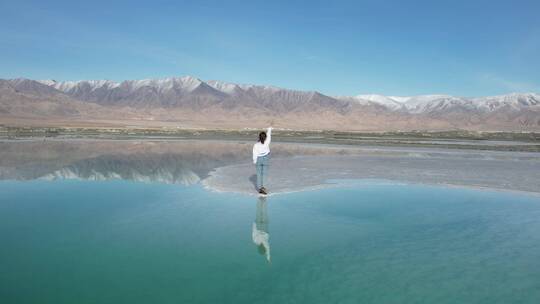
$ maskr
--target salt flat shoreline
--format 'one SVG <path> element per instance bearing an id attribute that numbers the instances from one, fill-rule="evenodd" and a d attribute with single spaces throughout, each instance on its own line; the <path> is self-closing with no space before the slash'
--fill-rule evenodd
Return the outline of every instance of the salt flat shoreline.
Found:
<path id="1" fill-rule="evenodd" d="M 379 180 L 402 183 L 448 186 L 523 192 L 540 194 L 540 153 L 531 158 L 514 158 L 509 155 L 482 155 L 477 153 L 468 155 L 440 154 L 432 156 L 409 153 L 395 154 L 383 153 L 379 155 L 309 156 L 290 157 L 271 159 L 267 187 L 272 194 L 286 193 L 346 185 L 340 181 L 354 180 L 361 181 Z M 254 168 L 252 164 L 241 164 L 215 168 L 202 183 L 208 190 L 220 192 L 230 192 L 257 195 L 253 183 Z"/>
<path id="2" fill-rule="evenodd" d="M 190 138 L 174 140 L 139 139 L 107 140 L 96 138 L 47 138 L 43 139 L 28 138 L 13 140 L 0 140 L 0 180 L 29 180 L 47 177 L 52 178 L 106 179 L 119 178 L 130 180 L 167 181 L 171 183 L 191 183 L 195 180 L 199 181 L 208 189 L 214 191 L 255 194 L 253 183 L 255 170 L 251 160 L 251 146 L 254 140 L 214 139 L 204 139 Z M 437 146 L 436 147 L 379 145 L 371 143 L 362 145 L 312 142 L 293 142 L 281 141 L 278 137 L 273 140 L 268 186 L 272 194 L 307 190 L 335 185 L 335 181 L 352 180 L 386 180 L 398 182 L 494 189 L 540 193 L 540 152 L 505 151 Z"/>

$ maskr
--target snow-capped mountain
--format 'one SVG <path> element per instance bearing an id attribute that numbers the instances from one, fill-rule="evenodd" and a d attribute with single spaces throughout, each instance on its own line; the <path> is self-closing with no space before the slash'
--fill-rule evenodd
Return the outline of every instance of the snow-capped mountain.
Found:
<path id="1" fill-rule="evenodd" d="M 202 96 L 211 98 L 213 96 L 221 97 L 222 93 L 199 79 L 189 76 L 184 76 L 186 77 L 157 79 L 129 80 L 121 82 L 117 82 L 106 80 L 91 80 L 58 82 L 48 80 L 40 82 L 46 84 L 70 96 L 81 100 L 104 105 L 118 105 L 140 107 L 165 106 L 175 106 L 183 103 L 196 102 L 193 97 Z"/>
<path id="2" fill-rule="evenodd" d="M 105 80 L 60 81 L 48 80 L 35 81 L 26 79 L 0 80 L 0 115 L 21 117 L 33 112 L 33 117 L 51 114 L 62 116 L 65 112 L 76 118 L 90 116 L 100 119 L 106 117 L 123 117 L 133 121 L 194 121 L 196 125 L 206 125 L 211 122 L 240 127 L 253 122 L 261 122 L 270 119 L 280 119 L 291 128 L 314 129 L 364 129 L 473 128 L 540 129 L 540 95 L 535 93 L 514 93 L 506 95 L 472 98 L 445 95 L 389 96 L 373 94 L 364 94 L 353 96 L 328 96 L 315 91 L 299 91 L 272 86 L 230 83 L 216 80 L 206 81 L 189 76 L 158 79 L 128 80 L 120 82 Z M 43 106 L 44 99 L 48 104 Z"/>
<path id="3" fill-rule="evenodd" d="M 389 109 L 394 110 L 399 110 L 404 108 L 404 104 L 394 97 L 374 94 L 371 94 L 367 95 L 359 95 L 352 97 L 355 100 L 361 104 L 367 104 L 371 103 L 375 104 L 380 105 Z"/>
<path id="4" fill-rule="evenodd" d="M 58 82 L 49 80 L 40 82 L 54 88 L 74 98 L 103 105 L 141 107 L 178 107 L 187 106 L 198 109 L 216 105 L 223 107 L 262 107 L 272 108 L 280 112 L 293 110 L 303 106 L 311 105 L 315 107 L 331 107 L 338 104 L 341 108 L 346 107 L 346 103 L 328 96 L 318 93 L 284 89 L 272 86 L 265 86 L 242 84 L 237 84 L 218 81 L 210 81 L 206 82 L 194 77 L 186 76 L 178 78 L 150 79 L 140 80 L 128 80 L 121 83 L 104 80 Z"/>
<path id="5" fill-rule="evenodd" d="M 285 89 L 272 86 L 265 86 L 245 84 L 238 84 L 212 80 L 206 82 L 191 76 L 157 79 L 131 80 L 120 82 L 105 80 L 90 80 L 57 82 L 53 80 L 43 80 L 39 82 L 63 92 L 73 97 L 102 104 L 106 103 L 117 104 L 147 105 L 159 100 L 161 104 L 173 105 L 182 103 L 176 102 L 191 95 L 203 95 L 207 97 L 214 97 L 215 101 L 221 101 L 232 98 L 241 99 L 249 98 L 256 99 L 255 103 L 272 103 L 279 104 L 280 99 L 295 103 L 304 104 L 315 96 L 321 99 L 325 99 L 334 105 L 339 100 L 362 105 L 378 105 L 393 111 L 404 111 L 417 114 L 448 110 L 457 107 L 473 110 L 493 111 L 506 106 L 516 109 L 524 107 L 539 105 L 540 95 L 533 93 L 514 93 L 506 95 L 475 98 L 468 98 L 445 95 L 389 96 L 374 94 L 364 94 L 353 96 L 330 97 L 317 92 L 309 92 Z"/>
<path id="6" fill-rule="evenodd" d="M 190 76 L 184 76 L 186 77 L 174 78 L 175 77 L 160 79 L 129 80 L 122 82 L 116 82 L 108 80 L 92 80 L 68 81 L 58 82 L 54 80 L 39 80 L 39 82 L 57 89 L 66 93 L 72 93 L 77 90 L 82 90 L 95 91 L 103 88 L 110 89 L 114 89 L 122 86 L 134 90 L 144 87 L 152 87 L 157 89 L 160 91 L 164 91 L 174 89 L 182 90 L 190 93 L 203 83 L 201 80 Z"/>
<path id="7" fill-rule="evenodd" d="M 471 102 L 468 100 L 459 97 L 455 97 L 447 95 L 423 95 L 417 96 L 407 97 L 403 103 L 407 110 L 411 113 L 427 113 L 435 111 L 442 111 L 449 110 L 454 107 L 462 107 L 471 108 Z"/>
<path id="8" fill-rule="evenodd" d="M 509 107 L 517 109 L 522 107 L 539 106 L 540 104 L 540 94 L 530 93 L 512 93 L 512 94 L 496 96 L 483 97 L 472 99 L 472 102 L 479 107 L 482 108 L 493 111 L 502 107 Z"/>
<path id="9" fill-rule="evenodd" d="M 237 90 L 242 90 L 241 85 L 236 84 L 232 83 L 228 83 L 214 80 L 207 81 L 207 83 L 215 89 L 227 94 L 233 94 L 237 92 Z M 247 90 L 247 87 L 242 88 Z"/>
<path id="10" fill-rule="evenodd" d="M 396 96 L 387 96 L 371 94 L 372 95 L 358 95 L 353 97 L 361 103 L 371 102 L 388 108 L 392 110 L 406 110 L 410 113 L 427 113 L 435 111 L 442 111 L 451 109 L 457 107 L 473 110 L 493 111 L 503 107 L 510 107 L 514 109 L 540 105 L 540 95 L 533 93 L 514 93 L 506 95 L 494 96 L 475 98 L 470 98 L 456 97 L 448 95 L 432 95 L 404 96 L 400 97 Z"/>

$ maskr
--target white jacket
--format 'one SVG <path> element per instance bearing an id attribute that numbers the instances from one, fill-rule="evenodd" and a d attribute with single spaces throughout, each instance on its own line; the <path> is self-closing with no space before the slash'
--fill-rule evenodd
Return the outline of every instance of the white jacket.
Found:
<path id="1" fill-rule="evenodd" d="M 255 143 L 253 147 L 253 163 L 256 164 L 257 160 L 258 157 L 268 155 L 270 152 L 269 146 L 271 141 L 271 135 L 272 127 L 267 128 L 267 137 L 264 143 L 264 144 L 260 142 Z"/>

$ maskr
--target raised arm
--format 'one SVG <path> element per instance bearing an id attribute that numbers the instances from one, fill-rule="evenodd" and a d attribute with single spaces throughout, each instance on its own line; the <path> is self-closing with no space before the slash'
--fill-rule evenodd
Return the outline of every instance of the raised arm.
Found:
<path id="1" fill-rule="evenodd" d="M 268 127 L 267 132 L 267 137 L 265 141 L 264 145 L 269 146 L 269 145 L 271 141 L 271 133 L 273 128 L 272 127 Z"/>

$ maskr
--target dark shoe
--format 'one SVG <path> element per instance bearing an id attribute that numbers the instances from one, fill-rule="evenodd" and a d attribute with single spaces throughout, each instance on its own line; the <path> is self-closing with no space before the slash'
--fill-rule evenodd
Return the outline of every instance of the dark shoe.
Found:
<path id="1" fill-rule="evenodd" d="M 264 187 L 260 188 L 264 191 L 264 194 L 268 194 L 268 190 Z"/>
<path id="2" fill-rule="evenodd" d="M 264 187 L 259 189 L 259 193 L 262 194 L 266 195 L 267 193 L 265 188 Z"/>

